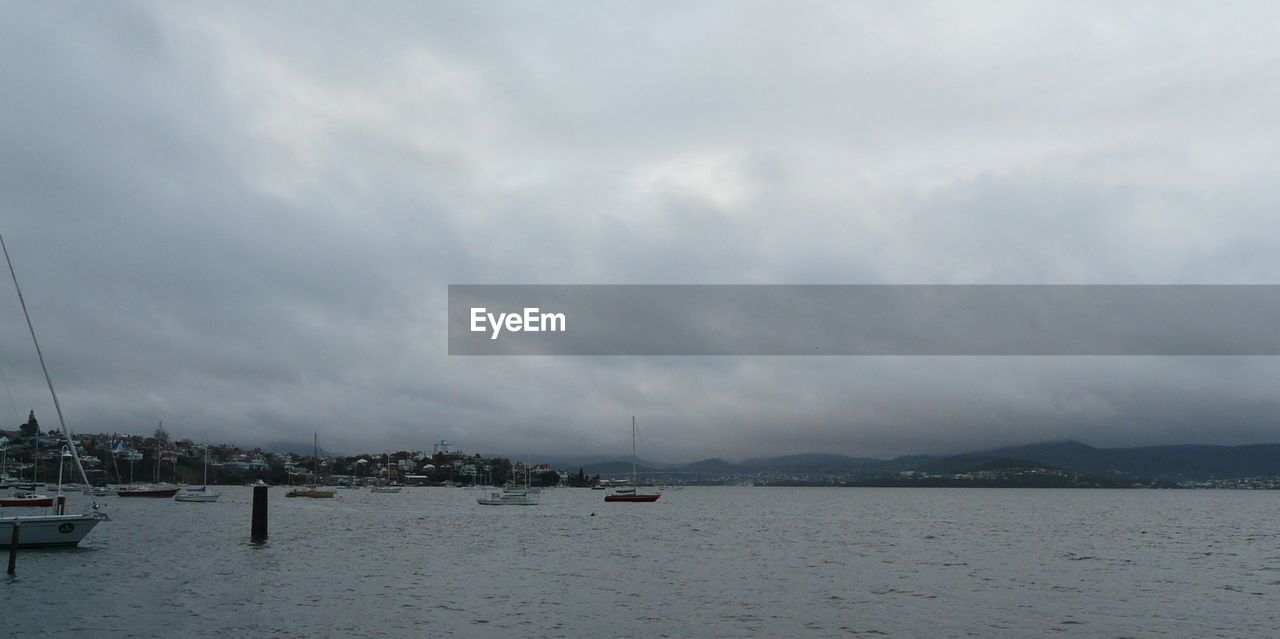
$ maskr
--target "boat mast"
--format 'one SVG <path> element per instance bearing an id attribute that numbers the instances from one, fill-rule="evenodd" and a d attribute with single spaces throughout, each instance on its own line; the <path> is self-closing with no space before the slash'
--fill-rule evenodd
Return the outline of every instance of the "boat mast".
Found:
<path id="1" fill-rule="evenodd" d="M 0 247 L 3 251 L 30 333 L 52 398 L 59 421 L 60 433 L 68 441 L 76 467 L 85 485 L 89 485 L 89 480 L 79 457 L 77 448 L 66 425 L 57 395 L 53 385 L 28 312 L 12 262 L 2 235 L 0 233 Z M 91 501 L 95 512 L 100 506 L 91 493 Z M 39 447 L 37 432 L 37 452 Z"/>
<path id="2" fill-rule="evenodd" d="M 118 440 L 108 445 L 108 453 L 111 459 L 116 479 L 116 484 L 119 486 L 121 477 L 119 470 L 114 443 L 118 443 Z"/>
<path id="3" fill-rule="evenodd" d="M 155 465 L 154 463 L 153 482 L 155 484 L 160 484 L 160 469 L 162 456 L 160 435 L 158 434 L 156 439 L 157 443 Z M 163 434 L 163 421 L 158 421 L 158 432 Z"/>
<path id="4" fill-rule="evenodd" d="M 633 437 L 633 489 L 639 488 L 638 487 L 636 468 L 637 464 L 636 443 L 636 419 L 633 415 L 632 431 Z"/>

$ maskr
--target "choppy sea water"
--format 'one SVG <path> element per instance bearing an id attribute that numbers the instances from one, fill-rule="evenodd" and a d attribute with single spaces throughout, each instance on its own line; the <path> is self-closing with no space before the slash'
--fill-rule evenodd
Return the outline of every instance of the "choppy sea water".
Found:
<path id="1" fill-rule="evenodd" d="M 101 497 L 113 519 L 97 527 L 78 550 L 24 551 L 18 558 L 18 578 L 0 582 L 0 632 L 17 637 L 72 636 L 120 637 L 335 636 L 406 637 L 1266 637 L 1280 632 L 1280 494 L 1272 492 L 1195 491 L 763 488 L 691 488 L 668 492 L 654 504 L 605 504 L 602 491 L 550 489 L 538 507 L 484 507 L 474 503 L 481 491 L 411 487 L 396 495 L 342 490 L 334 500 L 285 499 L 283 489 L 271 489 L 269 543 L 249 544 L 251 491 L 224 486 L 222 501 L 212 504 Z"/>

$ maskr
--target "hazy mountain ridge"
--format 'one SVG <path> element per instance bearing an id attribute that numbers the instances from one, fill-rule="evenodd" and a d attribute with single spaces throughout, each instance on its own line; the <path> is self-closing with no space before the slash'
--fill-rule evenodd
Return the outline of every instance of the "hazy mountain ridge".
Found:
<path id="1" fill-rule="evenodd" d="M 1118 473 L 1136 477 L 1156 479 L 1226 479 L 1280 474 L 1280 444 L 1257 444 L 1232 446 L 1210 445 L 1165 445 L 1106 449 L 1096 448 L 1076 441 L 1066 441 L 996 449 L 977 454 L 982 456 L 1024 459 L 1084 473 Z"/>
<path id="2" fill-rule="evenodd" d="M 890 475 L 911 471 L 939 473 L 964 472 L 996 462 L 1005 466 L 1022 462 L 1091 475 L 1118 475 L 1149 480 L 1166 479 L 1191 480 L 1244 478 L 1280 474 L 1280 444 L 1228 445 L 1171 445 L 1113 448 L 1099 448 L 1075 441 L 1060 441 L 975 451 L 954 455 L 907 455 L 886 459 L 820 453 L 751 458 L 736 463 L 714 458 L 683 464 L 661 464 L 642 461 L 636 472 L 695 475 L 838 474 L 867 477 Z M 631 468 L 629 459 L 583 465 L 588 474 L 630 474 Z"/>

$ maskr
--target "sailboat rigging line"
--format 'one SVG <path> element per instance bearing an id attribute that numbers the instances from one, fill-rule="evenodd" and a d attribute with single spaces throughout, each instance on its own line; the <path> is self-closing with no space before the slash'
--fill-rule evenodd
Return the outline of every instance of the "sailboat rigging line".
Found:
<path id="1" fill-rule="evenodd" d="M 76 445 L 66 425 L 62 410 L 42 353 L 15 271 L 2 234 L 0 234 L 0 247 L 3 251 L 20 304 L 33 341 L 44 376 L 48 385 L 58 418 L 61 434 L 70 446 L 74 462 L 85 486 L 91 485 L 80 459 Z M 91 500 L 94 511 L 99 510 L 99 504 L 91 493 Z"/>
<path id="2" fill-rule="evenodd" d="M 2 368 L 0 368 L 0 383 L 3 383 L 9 403 L 13 412 L 15 423 L 17 423 L 21 418 L 16 407 L 16 403 L 14 401 L 8 384 Z"/>

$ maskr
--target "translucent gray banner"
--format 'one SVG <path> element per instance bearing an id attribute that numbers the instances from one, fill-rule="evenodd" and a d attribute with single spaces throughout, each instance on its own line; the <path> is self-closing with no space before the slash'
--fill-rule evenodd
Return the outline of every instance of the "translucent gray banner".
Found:
<path id="1" fill-rule="evenodd" d="M 449 290 L 449 355 L 1144 355 L 1280 355 L 1280 286 L 1268 285 L 1079 285 L 1075 286 L 995 285 L 450 285 Z"/>

